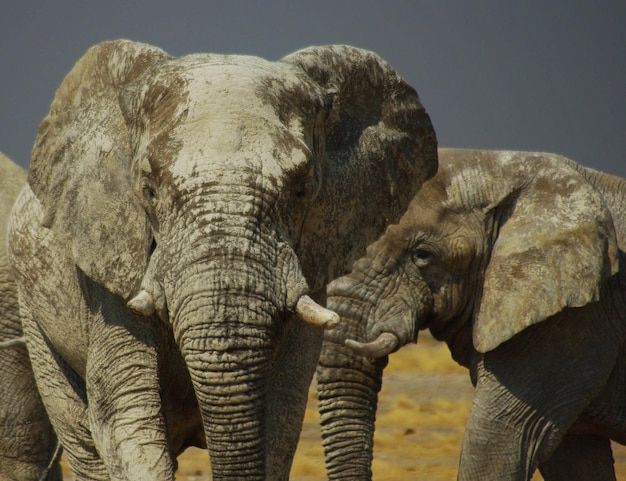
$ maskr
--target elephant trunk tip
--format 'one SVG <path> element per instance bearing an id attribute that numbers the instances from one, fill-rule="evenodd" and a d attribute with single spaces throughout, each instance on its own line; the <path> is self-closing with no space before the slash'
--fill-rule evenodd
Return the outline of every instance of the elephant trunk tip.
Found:
<path id="1" fill-rule="evenodd" d="M 137 296 L 136 296 L 127 303 L 128 308 L 135 314 L 147 317 L 155 313 L 155 305 L 153 297 L 150 293 L 145 290 L 141 290 Z"/>
<path id="2" fill-rule="evenodd" d="M 340 318 L 338 314 L 317 304 L 313 299 L 306 295 L 300 297 L 296 306 L 296 312 L 300 319 L 314 327 L 324 329 L 331 329 L 337 326 L 340 320 Z"/>
<path id="3" fill-rule="evenodd" d="M 362 356 L 376 359 L 390 354 L 398 348 L 399 344 L 399 339 L 395 334 L 388 332 L 383 332 L 375 340 L 368 343 L 363 343 L 350 339 L 345 340 L 345 345 L 358 354 Z"/>

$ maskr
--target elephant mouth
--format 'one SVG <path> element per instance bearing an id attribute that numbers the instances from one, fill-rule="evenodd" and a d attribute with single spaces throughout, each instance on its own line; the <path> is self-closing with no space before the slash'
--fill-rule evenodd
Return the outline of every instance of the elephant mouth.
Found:
<path id="1" fill-rule="evenodd" d="M 333 329 L 339 322 L 340 318 L 338 314 L 318 304 L 308 295 L 304 294 L 299 297 L 294 309 L 295 314 L 304 322 L 318 329 Z M 144 289 L 127 303 L 128 308 L 135 314 L 146 317 L 153 315 L 157 312 L 154 296 L 151 293 Z"/>
<path id="2" fill-rule="evenodd" d="M 392 354 L 408 343 L 416 343 L 419 331 L 428 328 L 433 316 L 433 298 L 428 290 L 422 290 L 419 298 L 412 297 L 401 299 L 395 297 L 377 305 L 375 312 L 370 316 L 376 321 L 368 323 L 368 332 L 376 338 L 368 342 L 361 342 L 354 339 L 345 339 L 345 345 L 357 354 L 370 358 L 377 359 Z"/>

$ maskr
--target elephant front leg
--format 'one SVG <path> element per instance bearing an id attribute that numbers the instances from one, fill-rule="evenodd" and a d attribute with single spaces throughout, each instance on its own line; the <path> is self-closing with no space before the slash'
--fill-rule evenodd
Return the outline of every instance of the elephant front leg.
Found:
<path id="1" fill-rule="evenodd" d="M 567 435 L 549 460 L 539 466 L 540 471 L 546 481 L 584 481 L 592 479 L 598 481 L 616 481 L 611 445 L 609 439 L 596 436 L 574 435 Z"/>
<path id="2" fill-rule="evenodd" d="M 464 481 L 527 481 L 531 479 L 539 463 L 549 458 L 557 447 L 567 429 L 578 416 L 588 399 L 584 389 L 576 393 L 568 386 L 571 381 L 565 374 L 556 380 L 552 371 L 543 371 L 526 356 L 514 351 L 516 343 L 510 343 L 506 348 L 485 354 L 479 362 L 472 367 L 477 380 L 475 395 L 469 415 L 464 436 L 459 468 L 458 479 Z"/>
<path id="3" fill-rule="evenodd" d="M 503 389 L 500 396 L 490 397 L 485 401 L 485 395 L 477 392 L 467 422 L 460 459 L 458 481 L 529 481 L 535 471 L 538 454 L 545 450 L 552 436 L 558 436 L 553 427 L 543 420 L 527 406 L 521 403 Z"/>
<path id="4" fill-rule="evenodd" d="M 109 475 L 94 445 L 88 423 L 85 388 L 83 380 L 59 357 L 52 352 L 37 325 L 32 319 L 27 308 L 23 305 L 22 309 L 24 333 L 28 338 L 28 344 L 32 365 L 38 388 L 52 424 L 66 456 L 76 481 L 109 481 Z"/>
<path id="5" fill-rule="evenodd" d="M 111 478 L 115 480 L 131 479 L 173 481 L 175 468 L 168 447 L 165 422 L 162 412 L 159 388 L 157 355 L 153 329 L 160 324 L 155 319 L 120 321 L 128 318 L 129 314 L 124 305 L 110 294 L 99 292 L 96 297 L 104 300 L 91 326 L 86 379 L 87 388 L 89 425 L 98 451 L 103 457 Z"/>
<path id="6" fill-rule="evenodd" d="M 619 353 L 618 337 L 609 335 L 609 329 L 601 329 L 603 320 L 590 321 L 587 309 L 569 312 L 568 317 L 557 317 L 527 328 L 499 347 L 482 355 L 473 367 L 473 376 L 477 381 L 475 397 L 468 420 L 460 462 L 459 480 L 528 480 L 538 465 L 549 460 L 558 448 L 564 436 L 606 384 L 612 372 Z"/>

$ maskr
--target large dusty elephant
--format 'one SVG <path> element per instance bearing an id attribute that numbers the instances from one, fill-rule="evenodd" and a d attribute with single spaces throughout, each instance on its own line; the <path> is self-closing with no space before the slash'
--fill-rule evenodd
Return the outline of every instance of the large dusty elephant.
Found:
<path id="1" fill-rule="evenodd" d="M 406 214 L 367 250 L 367 255 L 356 262 L 351 273 L 329 284 L 327 305 L 342 317 L 342 322 L 326 335 L 318 371 L 318 396 L 330 479 L 369 479 L 377 395 L 388 353 L 417 340 L 419 329 L 430 329 L 435 337 L 447 343 L 454 359 L 468 369 L 476 389 L 464 439 L 459 468 L 460 480 L 528 480 L 538 465 L 546 480 L 614 480 L 610 440 L 626 443 L 626 296 L 626 255 L 626 180 L 586 169 L 563 157 L 545 154 L 440 149 L 438 174 L 418 191 Z"/>
<path id="2" fill-rule="evenodd" d="M 15 208 L 10 233 L 11 256 L 17 272 L 24 328 L 38 382 L 50 415 L 77 479 L 172 480 L 176 456 L 190 445 L 208 446 L 214 479 L 287 479 L 301 426 L 309 386 L 321 349 L 322 331 L 300 321 L 297 316 L 319 325 L 333 323 L 333 315 L 310 300 L 325 301 L 326 282 L 344 273 L 391 221 L 398 220 L 421 183 L 437 171 L 436 135 L 415 91 L 376 54 L 345 46 L 305 48 L 274 63 L 255 57 L 200 54 L 175 59 L 158 48 L 127 41 L 102 43 L 89 50 L 63 81 L 36 138 L 28 183 Z"/>
<path id="3" fill-rule="evenodd" d="M 14 480 L 33 481 L 47 480 L 51 481 L 60 479 L 61 475 L 55 435 L 36 387 L 26 347 L 22 339 L 22 331 L 19 318 L 17 294 L 17 289 L 9 267 L 6 242 L 7 223 L 12 206 L 20 191 L 26 183 L 26 171 L 0 152 L 0 479 L 10 481 Z"/>

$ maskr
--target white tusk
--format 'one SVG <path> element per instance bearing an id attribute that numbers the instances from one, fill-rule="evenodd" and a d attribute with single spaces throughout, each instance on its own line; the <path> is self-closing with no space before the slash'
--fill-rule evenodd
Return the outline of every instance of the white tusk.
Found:
<path id="1" fill-rule="evenodd" d="M 145 290 L 141 290 L 139 294 L 132 299 L 127 303 L 128 308 L 135 314 L 147 317 L 155 313 L 155 306 L 153 297 L 150 293 Z"/>
<path id="2" fill-rule="evenodd" d="M 389 332 L 384 332 L 379 335 L 377 339 L 368 343 L 362 343 L 354 340 L 348 339 L 345 341 L 345 345 L 361 356 L 372 358 L 379 358 L 387 355 L 393 352 L 397 347 L 399 343 L 399 340 L 396 335 Z"/>
<path id="3" fill-rule="evenodd" d="M 19 346 L 24 346 L 26 345 L 25 338 L 24 336 L 20 337 L 5 341 L 1 342 L 0 343 L 0 349 L 9 348 Z"/>
<path id="4" fill-rule="evenodd" d="M 304 295 L 300 297 L 296 306 L 296 313 L 303 321 L 317 328 L 330 329 L 336 327 L 340 320 L 339 315 L 332 311 L 321 306 L 308 296 Z"/>

